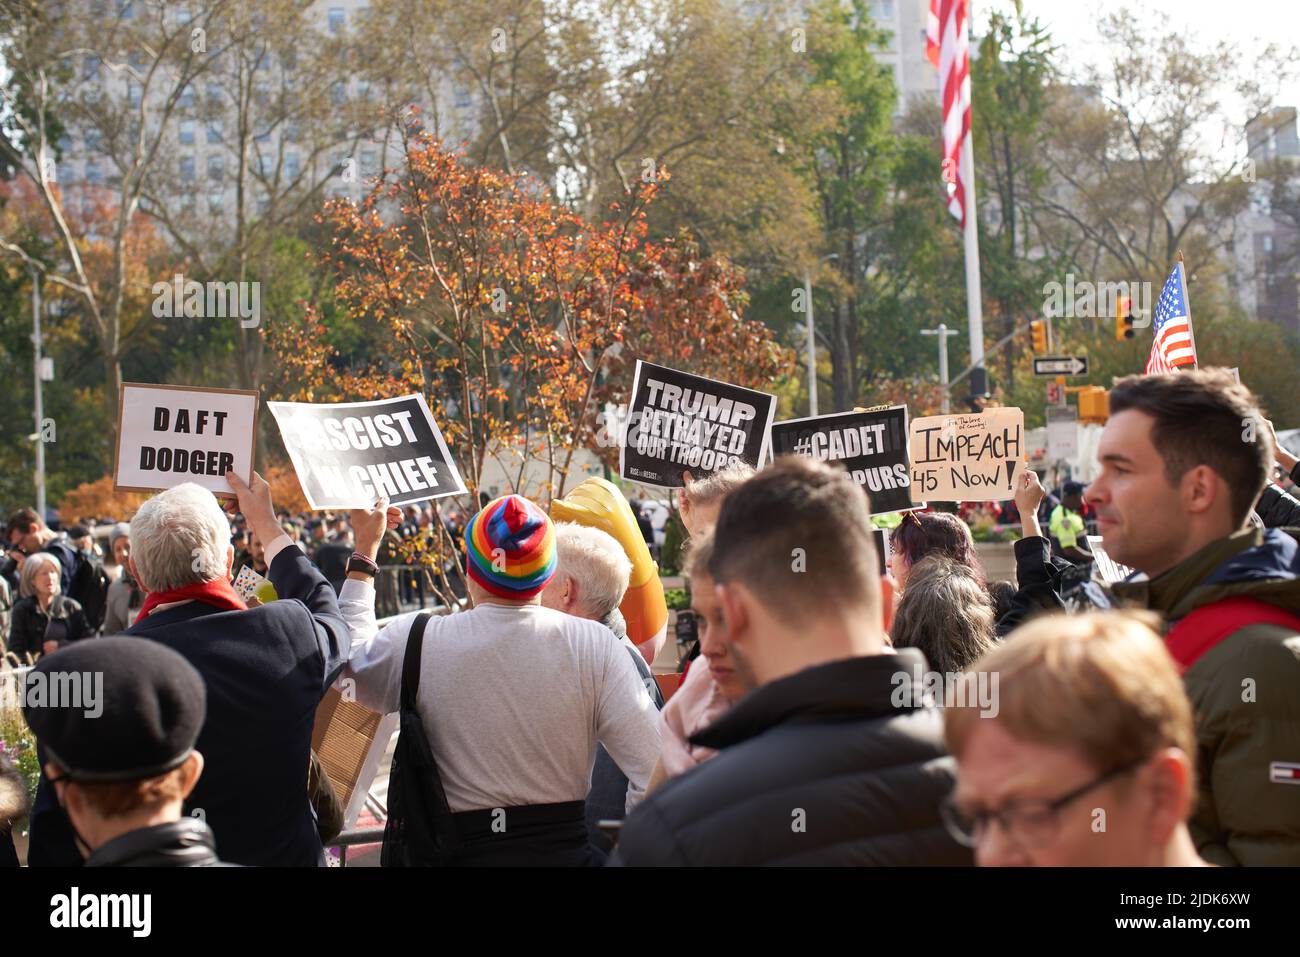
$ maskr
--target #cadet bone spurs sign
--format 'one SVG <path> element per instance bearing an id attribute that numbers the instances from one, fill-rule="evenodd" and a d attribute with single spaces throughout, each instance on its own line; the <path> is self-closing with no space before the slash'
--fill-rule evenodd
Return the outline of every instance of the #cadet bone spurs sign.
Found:
<path id="1" fill-rule="evenodd" d="M 377 401 L 329 404 L 268 402 L 306 497 L 312 509 L 370 508 L 379 497 L 387 496 L 391 505 L 401 505 L 465 493 L 465 488 L 445 442 L 422 395 L 415 394 Z"/>
<path id="2" fill-rule="evenodd" d="M 180 386 L 123 383 L 120 389 L 114 476 L 114 490 L 147 492 L 164 490 L 191 481 L 221 496 L 234 497 L 234 492 L 224 477 L 231 469 L 247 483 L 252 475 L 259 396 L 255 391 L 192 388 Z"/>

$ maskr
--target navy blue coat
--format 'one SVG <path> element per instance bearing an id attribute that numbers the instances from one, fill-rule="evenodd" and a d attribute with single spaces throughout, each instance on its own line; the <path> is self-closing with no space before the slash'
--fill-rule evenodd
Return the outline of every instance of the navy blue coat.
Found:
<path id="1" fill-rule="evenodd" d="M 348 658 L 351 638 L 332 587 L 297 547 L 289 546 L 277 554 L 267 573 L 281 599 L 244 611 L 229 611 L 194 602 L 154 612 L 124 633 L 164 643 L 188 659 L 206 681 L 208 714 L 196 746 L 206 760 L 203 772 L 185 807 L 186 815 L 198 810 L 216 835 L 218 856 L 224 861 L 249 866 L 316 866 L 324 860 L 307 790 L 310 745 L 316 707 Z M 32 817 L 32 864 L 62 864 L 79 862 L 65 818 L 49 785 L 42 779 Z"/>

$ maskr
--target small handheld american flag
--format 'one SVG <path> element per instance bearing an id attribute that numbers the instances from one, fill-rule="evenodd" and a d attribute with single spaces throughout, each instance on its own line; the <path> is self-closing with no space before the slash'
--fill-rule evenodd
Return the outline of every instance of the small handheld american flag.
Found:
<path id="1" fill-rule="evenodd" d="M 1196 367 L 1197 361 L 1191 326 L 1183 264 L 1179 261 L 1163 287 L 1154 309 L 1153 320 L 1154 339 L 1145 370 L 1146 374 L 1170 373 L 1180 367 Z"/>

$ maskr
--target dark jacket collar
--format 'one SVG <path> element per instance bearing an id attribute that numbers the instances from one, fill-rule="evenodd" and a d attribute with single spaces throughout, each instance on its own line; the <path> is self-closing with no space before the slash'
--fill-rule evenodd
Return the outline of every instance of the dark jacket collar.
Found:
<path id="1" fill-rule="evenodd" d="M 209 866 L 220 863 L 217 857 L 213 832 L 204 821 L 186 817 L 174 822 L 135 830 L 108 841 L 93 852 L 84 864 L 89 867 L 104 866 L 148 866 L 152 867 Z"/>
<path id="2" fill-rule="evenodd" d="M 716 721 L 690 738 L 691 744 L 720 749 L 750 739 L 780 724 L 807 721 L 843 721 L 882 716 L 921 706 L 921 690 L 914 695 L 899 691 L 912 686 L 914 674 L 923 673 L 927 667 L 924 655 L 916 649 L 904 648 L 895 653 L 849 658 L 809 668 L 755 689 L 739 701 Z M 903 700 L 915 703 L 900 709 L 892 700 Z"/>

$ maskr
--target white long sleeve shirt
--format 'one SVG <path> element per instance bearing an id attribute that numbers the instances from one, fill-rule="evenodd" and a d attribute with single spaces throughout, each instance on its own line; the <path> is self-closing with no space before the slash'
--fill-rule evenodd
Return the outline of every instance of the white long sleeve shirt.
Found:
<path id="1" fill-rule="evenodd" d="M 470 611 L 430 619 L 425 630 L 417 704 L 452 812 L 578 801 L 588 793 L 597 742 L 602 743 L 629 779 L 628 810 L 641 799 L 660 749 L 658 714 L 628 654 L 606 626 L 536 605 L 510 606 L 483 603 Z M 402 615 L 379 630 L 374 615 L 374 589 L 370 583 L 349 579 L 342 587 L 338 604 L 353 634 L 351 660 L 342 677 L 354 679 L 357 702 L 381 713 L 398 711 L 404 652 L 415 613 Z"/>

